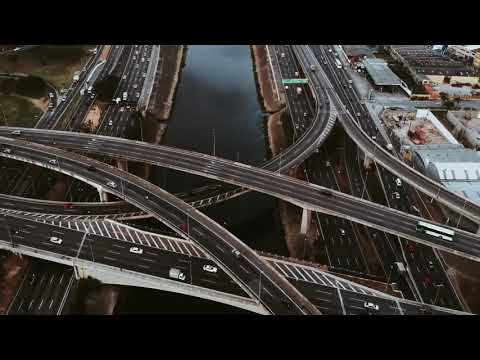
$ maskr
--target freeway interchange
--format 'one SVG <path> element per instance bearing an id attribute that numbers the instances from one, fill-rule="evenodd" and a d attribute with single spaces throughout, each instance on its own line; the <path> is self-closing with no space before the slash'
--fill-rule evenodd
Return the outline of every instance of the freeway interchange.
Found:
<path id="1" fill-rule="evenodd" d="M 263 169 L 188 151 L 117 138 L 57 131 L 34 129 L 0 128 L 0 142 L 10 153 L 3 151 L 2 156 L 38 165 L 70 175 L 127 201 L 138 208 L 147 212 L 205 250 L 209 255 L 241 288 L 259 301 L 271 313 L 315 314 L 320 312 L 314 305 L 272 267 L 239 240 L 220 226 L 176 197 L 142 179 L 94 160 L 58 149 L 63 149 L 166 167 L 218 180 L 271 195 L 293 203 L 303 208 L 336 216 L 478 261 L 480 247 L 479 236 L 457 229 L 455 241 L 450 243 L 416 232 L 415 225 L 421 218 L 345 194 L 301 181 L 269 170 L 278 168 L 285 169 L 302 162 L 324 142 L 336 118 L 340 121 L 347 132 L 363 151 L 391 171 L 426 193 L 468 217 L 478 220 L 478 206 L 450 192 L 404 165 L 372 141 L 354 121 L 337 94 L 340 90 L 333 87 L 308 46 L 293 46 L 294 50 L 306 75 L 310 81 L 310 88 L 317 104 L 311 125 L 297 139 L 297 143 L 286 150 L 285 164 L 278 157 L 266 164 Z M 179 226 L 186 216 L 191 222 L 188 235 Z M 11 133 L 16 130 L 22 130 L 20 138 L 13 138 Z M 320 70 L 313 72 L 309 70 L 312 63 Z M 49 164 L 53 157 L 56 161 L 56 166 Z M 115 183 L 114 187 L 108 185 L 106 179 Z"/>

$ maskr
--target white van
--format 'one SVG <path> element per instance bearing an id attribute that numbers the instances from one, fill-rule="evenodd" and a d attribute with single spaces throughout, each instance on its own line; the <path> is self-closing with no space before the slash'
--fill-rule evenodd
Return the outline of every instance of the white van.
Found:
<path id="1" fill-rule="evenodd" d="M 399 178 L 398 177 L 395 181 L 397 187 L 401 187 L 402 183 L 401 179 Z"/>

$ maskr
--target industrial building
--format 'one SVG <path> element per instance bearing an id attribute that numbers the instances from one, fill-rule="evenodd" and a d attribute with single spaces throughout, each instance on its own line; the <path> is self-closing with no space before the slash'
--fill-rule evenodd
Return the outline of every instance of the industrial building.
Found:
<path id="1" fill-rule="evenodd" d="M 374 58 L 367 58 L 362 61 L 362 63 L 364 66 L 367 76 L 371 83 L 375 85 L 376 89 L 382 91 L 394 91 L 397 89 L 403 89 L 410 97 L 411 93 L 406 84 L 389 68 L 387 62 L 382 59 Z"/>
<path id="2" fill-rule="evenodd" d="M 480 69 L 480 49 L 478 49 L 475 51 L 474 62 L 473 60 L 473 65 L 476 69 Z"/>
<path id="3" fill-rule="evenodd" d="M 422 172 L 429 177 L 441 183 L 450 190 L 459 193 L 475 202 L 480 202 L 480 155 L 477 151 L 465 148 L 460 144 L 441 144 L 439 145 L 424 145 L 416 147 L 413 151 L 413 159 L 414 167 Z"/>
<path id="4" fill-rule="evenodd" d="M 458 58 L 467 59 L 473 59 L 475 55 L 475 46 L 457 45 L 449 45 L 448 48 L 448 52 L 454 56 Z"/>
<path id="5" fill-rule="evenodd" d="M 385 110 L 382 114 L 382 120 L 387 131 L 390 135 L 393 143 L 400 148 L 405 160 L 411 161 L 413 167 L 427 176 L 441 183 L 447 188 L 475 201 L 480 203 L 480 153 L 472 149 L 465 148 L 434 115 L 430 110 L 422 109 L 417 111 L 395 110 Z"/>
<path id="6" fill-rule="evenodd" d="M 342 47 L 347 57 L 351 63 L 355 63 L 367 58 L 373 57 L 373 51 L 365 45 L 342 45 Z"/>
<path id="7" fill-rule="evenodd" d="M 391 45 L 389 49 L 392 57 L 403 65 L 410 73 L 416 82 L 420 84 L 464 84 L 475 85 L 479 83 L 479 77 L 475 75 L 474 71 L 462 62 L 454 60 L 447 56 L 433 50 L 433 46 L 423 45 Z"/>
<path id="8" fill-rule="evenodd" d="M 467 144 L 471 147 L 475 149 L 480 149 L 480 111 L 447 111 L 447 119 L 453 127 L 453 133 L 458 137 L 462 137 Z"/>

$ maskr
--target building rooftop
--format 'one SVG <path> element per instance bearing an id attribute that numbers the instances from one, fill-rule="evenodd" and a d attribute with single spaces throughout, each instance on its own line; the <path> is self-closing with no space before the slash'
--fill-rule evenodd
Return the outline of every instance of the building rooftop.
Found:
<path id="1" fill-rule="evenodd" d="M 344 45 L 342 46 L 347 56 L 350 57 L 366 56 L 369 57 L 373 56 L 373 51 L 370 49 L 365 45 Z"/>
<path id="2" fill-rule="evenodd" d="M 454 191 L 476 202 L 480 202 L 480 154 L 474 150 L 466 149 L 461 146 L 447 145 L 420 146 L 414 150 L 417 156 L 422 160 L 428 176 L 439 181 L 450 190 Z"/>
<path id="3" fill-rule="evenodd" d="M 368 59 L 368 58 L 362 61 L 368 73 L 373 80 L 376 86 L 400 86 L 402 83 L 396 74 L 390 69 L 385 61 L 381 59 Z"/>

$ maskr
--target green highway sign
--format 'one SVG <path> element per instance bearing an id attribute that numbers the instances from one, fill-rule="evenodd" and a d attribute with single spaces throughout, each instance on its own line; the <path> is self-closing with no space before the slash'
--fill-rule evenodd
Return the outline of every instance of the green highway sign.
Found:
<path id="1" fill-rule="evenodd" d="M 308 84 L 308 79 L 283 79 L 282 82 L 284 84 Z"/>

